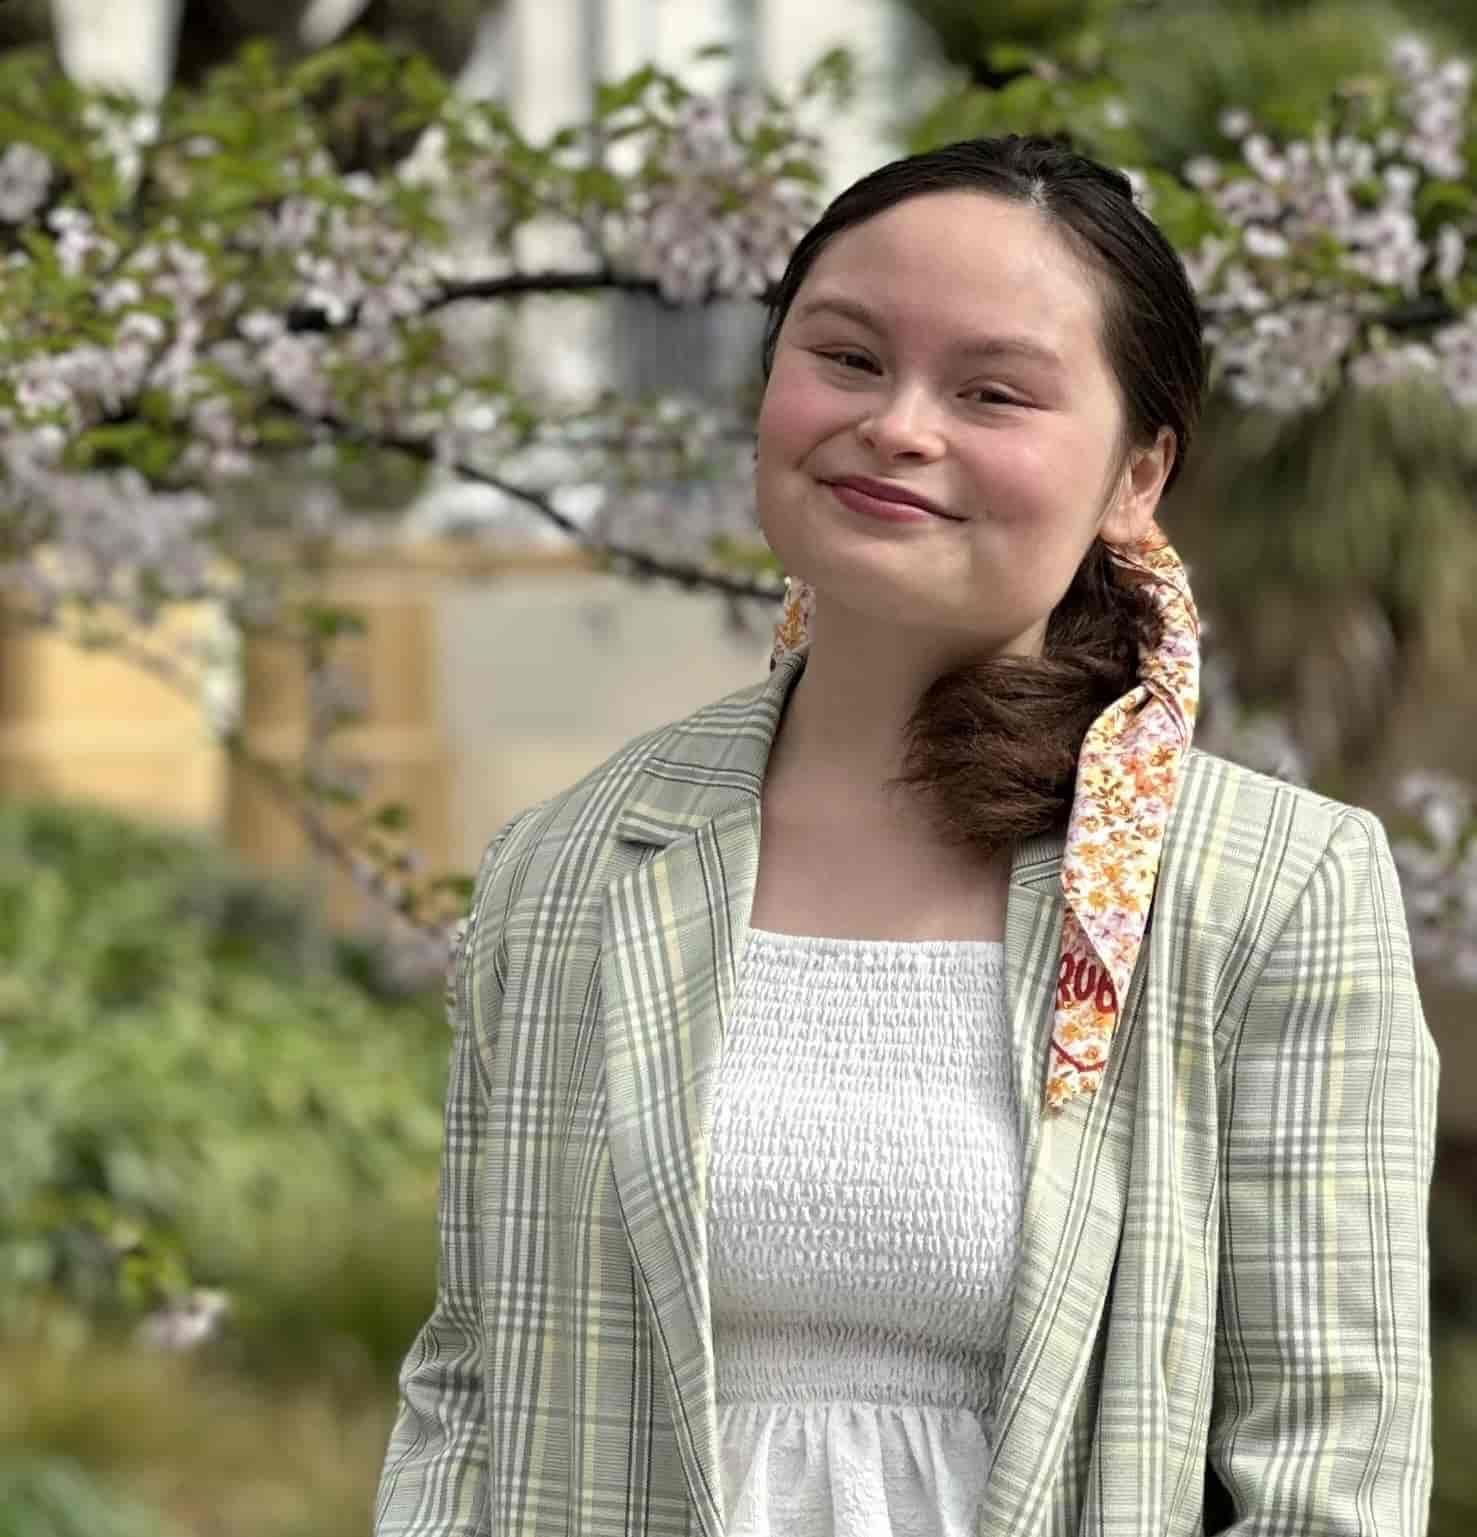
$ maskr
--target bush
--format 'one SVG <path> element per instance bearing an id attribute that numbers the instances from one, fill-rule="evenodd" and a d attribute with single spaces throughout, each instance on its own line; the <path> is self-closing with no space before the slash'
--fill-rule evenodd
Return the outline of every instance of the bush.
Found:
<path id="1" fill-rule="evenodd" d="M 230 1288 L 248 1332 L 291 1283 L 308 1288 L 315 1310 L 351 1277 L 359 1291 L 341 1301 L 350 1329 L 367 1328 L 369 1356 L 382 1363 L 404 1349 L 409 1317 L 423 1310 L 433 1267 L 434 1184 L 448 1043 L 438 992 L 397 1001 L 375 996 L 361 962 L 324 934 L 300 896 L 245 873 L 218 852 L 178 834 L 142 827 L 103 812 L 42 805 L 0 806 L 0 1169 L 0 1326 L 44 1297 L 81 1309 L 92 1320 L 124 1325 L 205 1285 Z M 377 1267 L 363 1265 L 368 1230 L 383 1237 L 401 1227 L 417 1235 L 386 1271 L 390 1300 L 375 1292 Z"/>
<path id="2" fill-rule="evenodd" d="M 101 1489 L 88 1473 L 72 1463 L 53 1459 L 26 1458 L 0 1461 L 0 1537 L 171 1537 L 161 1522 L 143 1511 L 121 1505 L 115 1493 Z"/>

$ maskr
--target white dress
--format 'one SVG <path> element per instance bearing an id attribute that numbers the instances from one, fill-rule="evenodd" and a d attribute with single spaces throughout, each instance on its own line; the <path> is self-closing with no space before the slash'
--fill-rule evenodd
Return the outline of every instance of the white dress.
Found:
<path id="1" fill-rule="evenodd" d="M 1018 1248 L 1022 1174 L 1004 990 L 1003 946 L 986 942 L 844 940 L 750 931 L 721 1057 L 710 1165 L 709 1242 L 721 1464 L 728 1537 L 971 1537 L 992 1454 L 991 1412 L 1001 1373 L 1005 1323 Z"/>

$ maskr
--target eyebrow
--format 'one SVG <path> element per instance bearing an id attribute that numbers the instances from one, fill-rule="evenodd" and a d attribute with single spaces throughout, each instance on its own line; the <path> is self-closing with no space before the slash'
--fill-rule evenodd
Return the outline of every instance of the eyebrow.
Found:
<path id="1" fill-rule="evenodd" d="M 1062 359 L 1054 350 L 1028 337 L 1004 335 L 1003 336 L 966 338 L 957 344 L 956 350 L 962 354 L 989 357 L 1015 357 L 1059 370 L 1063 368 Z M 838 296 L 820 296 L 800 306 L 796 314 L 797 322 L 822 313 L 831 313 L 863 325 L 876 332 L 882 329 L 879 320 L 864 304 Z"/>

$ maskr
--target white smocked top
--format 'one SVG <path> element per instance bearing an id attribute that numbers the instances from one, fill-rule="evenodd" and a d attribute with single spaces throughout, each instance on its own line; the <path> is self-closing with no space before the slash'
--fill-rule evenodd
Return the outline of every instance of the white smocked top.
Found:
<path id="1" fill-rule="evenodd" d="M 992 1454 L 991 1414 L 1001 1375 L 1005 1323 L 1018 1246 L 1022 1175 L 1005 999 L 1003 946 L 987 942 L 847 940 L 750 931 L 724 1036 L 710 1162 L 709 1243 L 722 1479 L 729 1537 L 971 1537 Z"/>

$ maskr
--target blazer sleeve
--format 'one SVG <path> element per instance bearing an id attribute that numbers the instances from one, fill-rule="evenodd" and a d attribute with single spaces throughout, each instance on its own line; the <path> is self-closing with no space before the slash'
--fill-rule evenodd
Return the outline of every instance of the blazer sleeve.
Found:
<path id="1" fill-rule="evenodd" d="M 399 1373 L 399 1405 L 382 1470 L 375 1507 L 374 1537 L 488 1537 L 490 1526 L 486 1432 L 484 1339 L 481 1324 L 482 1279 L 480 1177 L 486 1122 L 470 987 L 472 958 L 485 947 L 488 924 L 501 927 L 500 875 L 505 842 L 519 819 L 515 817 L 497 833 L 482 860 L 465 929 L 455 947 L 448 972 L 447 1007 L 452 1036 L 438 1195 L 437 1287 L 432 1311 L 415 1338 Z M 477 1003 L 484 1018 L 500 1006 L 501 980 L 494 965 L 484 968 Z"/>
<path id="2" fill-rule="evenodd" d="M 1345 810 L 1267 959 L 1239 1027 L 1219 1060 L 1221 1172 L 1220 1285 L 1209 1459 L 1234 1508 L 1236 1537 L 1414 1537 L 1426 1531 L 1431 1478 L 1427 1207 L 1434 1152 L 1437 1064 L 1418 996 L 1397 877 L 1383 828 L 1369 813 Z"/>

